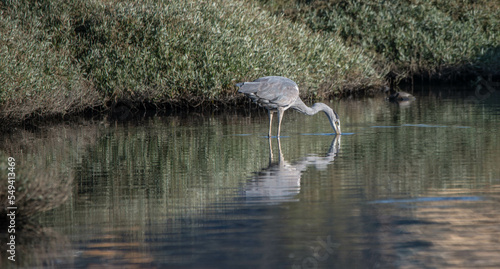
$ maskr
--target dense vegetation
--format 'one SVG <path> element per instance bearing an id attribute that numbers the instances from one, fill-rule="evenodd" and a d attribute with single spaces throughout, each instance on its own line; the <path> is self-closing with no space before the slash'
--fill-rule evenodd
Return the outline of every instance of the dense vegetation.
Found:
<path id="1" fill-rule="evenodd" d="M 219 0 L 197 1 L 192 0 L 180 1 L 65 1 L 61 0 L 23 1 L 1 0 L 0 8 L 0 122 L 13 123 L 37 117 L 63 116 L 94 108 L 109 108 L 119 103 L 160 105 L 180 103 L 190 106 L 215 103 L 231 103 L 238 99 L 234 83 L 267 75 L 282 75 L 297 80 L 305 98 L 321 98 L 379 88 L 390 78 L 405 79 L 417 74 L 448 75 L 499 73 L 499 1 L 433 1 L 429 2 L 407 1 L 392 3 L 369 1 L 223 1 Z"/>
<path id="2" fill-rule="evenodd" d="M 491 74 L 498 75 L 500 64 L 500 7 L 500 1 L 478 0 L 442 0 L 422 1 L 416 0 L 394 1 L 366 0 L 260 0 L 263 4 L 275 14 L 283 14 L 292 20 L 307 25 L 312 31 L 338 35 L 349 46 L 360 47 L 367 51 L 375 52 L 381 64 L 390 67 L 391 75 L 398 80 L 412 78 L 416 76 L 443 80 L 456 79 L 464 75 L 470 78 L 479 75 Z"/>

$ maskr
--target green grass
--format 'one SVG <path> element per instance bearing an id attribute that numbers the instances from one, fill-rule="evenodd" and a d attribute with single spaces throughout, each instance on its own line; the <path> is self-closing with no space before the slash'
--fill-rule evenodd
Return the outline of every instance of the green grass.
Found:
<path id="1" fill-rule="evenodd" d="M 214 1 L 184 1 L 140 5 L 115 3 L 107 5 L 99 5 L 91 9 L 101 11 L 84 20 L 90 24 L 82 36 L 88 44 L 80 49 L 84 53 L 80 56 L 88 73 L 104 92 L 122 95 L 126 92 L 136 95 L 146 94 L 146 98 L 163 101 L 190 100 L 208 101 L 230 97 L 234 94 L 234 84 L 244 79 L 254 79 L 260 76 L 275 74 L 289 76 L 303 83 L 305 89 L 317 88 L 322 81 L 329 77 L 334 81 L 347 80 L 357 86 L 371 86 L 353 82 L 365 78 L 375 84 L 381 83 L 380 77 L 360 50 L 350 49 L 343 45 L 339 39 L 323 37 L 313 33 L 303 25 L 294 24 L 260 9 L 257 5 L 238 1 L 234 2 Z M 333 86 L 332 91 L 340 90 L 346 85 L 338 83 Z M 101 18 L 105 20 L 101 22 L 92 24 Z"/>
<path id="2" fill-rule="evenodd" d="M 256 3 L 241 1 L 87 1 L 56 1 L 2 1 L 0 72 L 1 87 L 0 91 L 1 119 L 23 119 L 40 116 L 63 115 L 96 106 L 107 106 L 125 99 L 134 103 L 155 103 L 184 102 L 190 104 L 228 101 L 236 98 L 234 83 L 267 75 L 284 75 L 296 80 L 301 86 L 305 97 L 329 96 L 343 91 L 375 87 L 383 84 L 383 73 L 374 69 L 372 58 L 365 56 L 363 49 L 349 48 L 337 37 L 315 33 L 302 24 L 297 24 L 264 10 Z"/>
<path id="3" fill-rule="evenodd" d="M 487 73 L 498 75 L 500 67 L 500 10 L 500 1 L 477 0 L 459 0 L 451 1 L 445 0 L 423 1 L 414 0 L 394 1 L 324 0 L 310 1 L 276 0 L 261 0 L 265 7 L 274 13 L 280 14 L 284 13 L 291 20 L 303 23 L 316 32 L 332 33 L 341 37 L 349 45 L 377 53 L 380 65 L 390 67 L 391 73 L 400 80 L 420 76 L 447 80 L 458 78 L 465 75 L 469 77 Z"/>
<path id="4" fill-rule="evenodd" d="M 96 105 L 100 97 L 93 87 L 92 82 L 85 78 L 78 64 L 68 50 L 69 45 L 63 43 L 68 41 L 65 35 L 70 25 L 55 25 L 51 28 L 46 27 L 47 22 L 43 20 L 43 11 L 36 13 L 16 1 L 10 3 L 0 2 L 0 32 L 0 114 L 1 118 L 17 121 L 23 120 L 33 115 L 64 114 L 68 112 L 80 111 L 87 107 Z"/>
<path id="5" fill-rule="evenodd" d="M 187 0 L 181 1 L 121 1 L 117 0 L 71 1 L 56 0 L 26 1 L 1 0 L 0 5 L 0 121 L 8 123 L 20 122 L 39 117 L 60 117 L 94 108 L 108 108 L 120 102 L 136 105 L 145 104 L 161 105 L 175 103 L 190 106 L 217 103 L 232 103 L 242 97 L 236 94 L 235 83 L 268 75 L 288 76 L 298 82 L 304 98 L 316 99 L 379 88 L 392 76 L 402 80 L 418 73 L 438 76 L 468 74 L 498 73 L 499 59 L 499 2 L 437 1 L 426 2 L 406 1 L 394 3 L 369 1 L 314 1 L 308 4 L 291 1 L 268 1 L 263 5 L 258 1 Z"/>

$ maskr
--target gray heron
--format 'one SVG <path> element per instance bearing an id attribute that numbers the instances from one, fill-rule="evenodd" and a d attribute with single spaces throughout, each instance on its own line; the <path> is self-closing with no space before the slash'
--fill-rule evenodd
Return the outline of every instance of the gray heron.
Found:
<path id="1" fill-rule="evenodd" d="M 271 137 L 271 132 L 273 113 L 277 111 L 278 117 L 278 125 L 277 136 L 280 137 L 281 124 L 284 112 L 286 110 L 290 108 L 294 109 L 306 115 L 313 115 L 321 111 L 325 113 L 329 120 L 332 127 L 337 135 L 341 135 L 340 121 L 336 112 L 332 110 L 329 106 L 323 103 L 316 103 L 311 107 L 309 107 L 300 99 L 298 85 L 290 79 L 278 76 L 269 76 L 259 78 L 251 82 L 244 82 L 235 84 L 239 88 L 238 92 L 244 94 L 254 102 L 268 110 L 269 120 L 269 137 Z"/>

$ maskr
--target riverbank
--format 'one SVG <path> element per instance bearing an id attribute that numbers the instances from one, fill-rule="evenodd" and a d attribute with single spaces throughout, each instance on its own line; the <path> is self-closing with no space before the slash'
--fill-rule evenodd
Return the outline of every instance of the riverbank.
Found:
<path id="1" fill-rule="evenodd" d="M 360 47 L 365 51 L 373 52 L 380 64 L 389 68 L 389 74 L 385 77 L 396 82 L 417 79 L 444 81 L 474 79 L 479 76 L 498 75 L 500 64 L 500 2 L 483 0 L 473 1 L 449 1 L 445 0 L 423 1 L 402 1 L 396 2 L 372 0 L 351 0 L 347 1 L 331 0 L 316 0 L 306 4 L 291 0 L 260 0 L 263 6 L 274 14 L 284 14 L 285 18 L 306 25 L 315 32 L 338 35 L 348 46 Z"/>
<path id="2" fill-rule="evenodd" d="M 481 75 L 498 75 L 500 62 L 498 24 L 499 26 L 498 5 L 493 3 L 458 5 L 437 1 L 432 4 L 407 4 L 376 6 L 375 2 L 337 1 L 316 1 L 308 5 L 294 5 L 286 1 L 185 1 L 179 2 L 69 1 L 3 1 L 0 5 L 0 48 L 0 123 L 5 126 L 43 118 L 62 118 L 91 111 L 99 113 L 112 111 L 121 106 L 166 108 L 170 107 L 221 106 L 235 106 L 242 103 L 242 97 L 236 94 L 235 83 L 268 75 L 280 75 L 290 77 L 300 85 L 302 97 L 308 99 L 332 98 L 378 90 L 384 86 L 427 74 L 432 78 L 447 79 L 467 76 L 466 80 Z"/>

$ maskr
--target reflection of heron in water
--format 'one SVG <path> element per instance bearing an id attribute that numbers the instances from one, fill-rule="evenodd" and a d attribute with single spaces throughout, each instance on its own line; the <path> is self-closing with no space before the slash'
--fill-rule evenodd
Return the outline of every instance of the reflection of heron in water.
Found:
<path id="1" fill-rule="evenodd" d="M 247 200 L 252 201 L 256 201 L 270 203 L 274 202 L 293 201 L 293 197 L 300 192 L 300 182 L 302 172 L 306 170 L 308 166 L 314 166 L 319 170 L 324 170 L 334 159 L 337 154 L 340 147 L 340 136 L 335 136 L 325 157 L 315 156 L 310 156 L 304 157 L 297 161 L 291 164 L 284 160 L 281 149 L 280 139 L 278 137 L 278 160 L 274 162 L 271 139 L 269 137 L 269 166 L 256 173 L 247 183 L 244 188 L 244 195 Z"/>
<path id="2" fill-rule="evenodd" d="M 285 77 L 273 76 L 259 78 L 252 82 L 245 82 L 236 84 L 239 88 L 238 92 L 244 94 L 254 101 L 254 102 L 267 109 L 269 114 L 269 137 L 271 137 L 271 130 L 273 114 L 274 112 L 278 112 L 278 127 L 277 136 L 280 136 L 281 123 L 284 111 L 290 108 L 292 108 L 306 115 L 313 115 L 321 111 L 325 113 L 329 120 L 332 127 L 338 136 L 341 134 L 339 117 L 336 112 L 332 110 L 329 106 L 323 103 L 316 103 L 311 107 L 306 106 L 300 98 L 298 86 L 295 82 Z"/>

